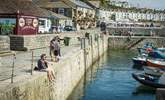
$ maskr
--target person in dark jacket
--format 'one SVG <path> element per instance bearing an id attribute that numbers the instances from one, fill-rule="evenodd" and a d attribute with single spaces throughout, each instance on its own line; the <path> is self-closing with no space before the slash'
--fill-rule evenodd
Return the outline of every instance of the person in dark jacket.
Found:
<path id="1" fill-rule="evenodd" d="M 53 62 L 54 60 L 57 61 L 59 60 L 58 56 L 61 56 L 60 47 L 60 41 L 61 39 L 57 36 L 53 38 L 50 42 L 50 55 Z"/>
<path id="2" fill-rule="evenodd" d="M 50 56 L 52 61 L 54 61 L 55 56 L 54 53 L 54 44 L 55 38 L 53 38 L 50 42 Z"/>
<path id="3" fill-rule="evenodd" d="M 100 27 L 100 31 L 101 29 L 102 34 L 106 34 L 106 23 L 105 22 L 101 22 Z"/>
<path id="4" fill-rule="evenodd" d="M 38 70 L 41 71 L 47 72 L 48 77 L 49 81 L 53 81 L 55 79 L 54 70 L 48 66 L 48 63 L 46 59 L 46 54 L 42 54 L 40 57 L 40 59 L 39 59 L 37 64 L 38 66 Z"/>

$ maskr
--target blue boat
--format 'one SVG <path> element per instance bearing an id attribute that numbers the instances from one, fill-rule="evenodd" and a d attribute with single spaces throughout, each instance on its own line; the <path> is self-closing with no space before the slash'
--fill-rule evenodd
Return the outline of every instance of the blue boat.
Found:
<path id="1" fill-rule="evenodd" d="M 156 58 L 161 59 L 165 59 L 165 53 L 162 52 L 158 50 L 154 50 L 148 53 L 148 57 Z"/>

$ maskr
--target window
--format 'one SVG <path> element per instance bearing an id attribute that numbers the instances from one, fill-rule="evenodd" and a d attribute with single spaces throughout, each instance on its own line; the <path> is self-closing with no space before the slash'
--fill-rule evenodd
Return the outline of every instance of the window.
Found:
<path id="1" fill-rule="evenodd" d="M 39 26 L 45 28 L 45 20 L 39 20 Z"/>
<path id="2" fill-rule="evenodd" d="M 59 8 L 58 13 L 64 15 L 64 8 Z"/>

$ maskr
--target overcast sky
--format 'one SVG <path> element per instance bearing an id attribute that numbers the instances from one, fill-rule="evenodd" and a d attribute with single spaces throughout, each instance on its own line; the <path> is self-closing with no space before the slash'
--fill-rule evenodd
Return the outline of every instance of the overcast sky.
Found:
<path id="1" fill-rule="evenodd" d="M 141 7 L 152 8 L 161 9 L 165 9 L 165 0 L 128 0 L 129 2 L 137 7 Z"/>

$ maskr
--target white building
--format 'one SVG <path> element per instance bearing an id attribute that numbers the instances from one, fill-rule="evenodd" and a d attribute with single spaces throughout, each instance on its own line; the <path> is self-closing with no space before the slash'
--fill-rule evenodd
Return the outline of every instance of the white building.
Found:
<path id="1" fill-rule="evenodd" d="M 153 10 L 144 8 L 140 8 L 132 7 L 130 6 L 127 0 L 109 0 L 110 14 L 112 15 L 108 15 L 108 17 L 113 15 L 114 16 L 115 14 L 115 20 L 118 21 L 119 21 L 127 19 L 134 21 L 163 21 L 165 20 L 165 16 L 163 11 Z"/>
<path id="2" fill-rule="evenodd" d="M 117 21 L 128 19 L 134 21 L 143 21 L 141 20 L 146 21 L 165 21 L 165 14 L 163 13 L 159 13 L 145 12 L 147 13 L 142 12 L 138 11 L 140 12 L 131 12 L 128 10 L 124 10 L 120 9 L 122 10 L 111 10 L 109 11 L 110 15 L 107 16 L 109 17 L 113 15 L 115 15 L 116 22 Z M 105 16 L 104 14 L 103 16 Z"/>

